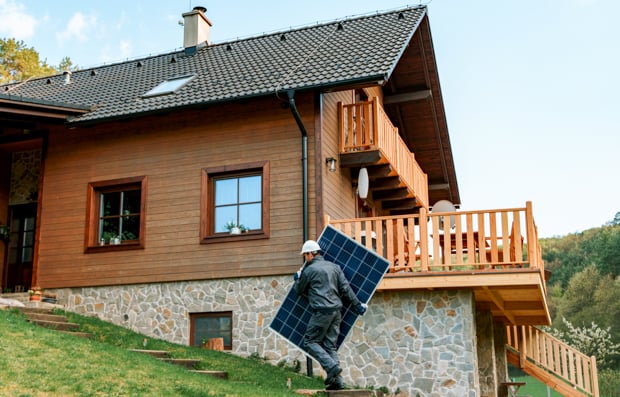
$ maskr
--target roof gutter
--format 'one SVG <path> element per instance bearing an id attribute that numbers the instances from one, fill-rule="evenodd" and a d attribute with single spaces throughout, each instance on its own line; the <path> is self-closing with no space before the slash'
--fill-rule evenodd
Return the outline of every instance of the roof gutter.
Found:
<path id="1" fill-rule="evenodd" d="M 287 93 L 289 106 L 301 133 L 301 149 L 302 171 L 302 196 L 303 208 L 302 212 L 303 214 L 303 242 L 307 241 L 309 236 L 308 225 L 308 173 L 307 144 L 307 132 L 295 103 L 295 90 L 288 90 Z M 311 357 L 307 356 L 306 360 L 307 376 L 311 377 L 313 376 L 312 363 Z"/>

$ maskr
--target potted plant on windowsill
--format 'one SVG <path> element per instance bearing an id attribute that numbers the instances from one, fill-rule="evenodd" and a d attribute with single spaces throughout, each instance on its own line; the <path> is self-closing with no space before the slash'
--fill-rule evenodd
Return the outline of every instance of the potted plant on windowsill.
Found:
<path id="1" fill-rule="evenodd" d="M 5 242 L 9 241 L 10 235 L 10 230 L 9 226 L 4 224 L 0 224 L 0 240 Z"/>
<path id="2" fill-rule="evenodd" d="M 245 232 L 248 230 L 243 224 L 239 224 L 232 221 L 228 221 L 230 222 L 226 223 L 225 227 L 229 232 L 231 234 L 242 234 L 240 233 Z"/>

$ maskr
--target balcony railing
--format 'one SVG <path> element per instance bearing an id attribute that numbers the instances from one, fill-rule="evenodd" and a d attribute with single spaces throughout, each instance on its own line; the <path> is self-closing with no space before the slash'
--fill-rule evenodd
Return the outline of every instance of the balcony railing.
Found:
<path id="1" fill-rule="evenodd" d="M 376 164 L 390 163 L 394 174 L 399 176 L 402 183 L 417 201 L 420 207 L 428 207 L 428 185 L 427 176 L 416 161 L 414 155 L 409 149 L 379 103 L 376 97 L 369 101 L 352 104 L 340 104 L 340 129 L 341 133 L 340 154 L 347 154 L 374 151 L 380 151 L 380 158 Z"/>
<path id="2" fill-rule="evenodd" d="M 581 395 L 599 397 L 596 358 L 587 356 L 578 351 L 554 337 L 535 327 L 529 326 L 507 326 L 507 346 L 518 358 L 518 366 L 533 375 L 551 385 L 558 391 L 566 395 Z M 528 366 L 529 362 L 534 366 Z"/>
<path id="3" fill-rule="evenodd" d="M 519 269 L 524 268 L 544 270 L 540 247 L 538 242 L 537 229 L 533 218 L 531 202 L 527 202 L 525 208 L 515 208 L 480 211 L 464 211 L 429 213 L 422 207 L 419 214 L 337 220 L 327 220 L 330 224 L 368 248 L 373 249 L 391 262 L 390 272 L 426 272 L 499 269 Z"/>

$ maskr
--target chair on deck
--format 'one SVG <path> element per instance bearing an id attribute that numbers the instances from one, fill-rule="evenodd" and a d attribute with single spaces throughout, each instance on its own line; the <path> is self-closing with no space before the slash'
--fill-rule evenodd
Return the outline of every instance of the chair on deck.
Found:
<path id="1" fill-rule="evenodd" d="M 397 229 L 397 221 L 393 219 L 393 228 L 394 232 L 393 245 L 393 251 L 394 255 L 392 268 L 390 268 L 390 272 L 413 271 L 413 266 L 416 261 L 420 260 L 421 256 L 419 253 L 420 245 L 420 241 L 415 241 L 413 248 L 414 257 L 413 262 L 410 262 L 409 254 L 410 252 L 410 243 L 405 225 L 403 226 L 402 235 L 402 245 L 403 261 L 401 264 L 399 258 L 401 251 L 399 248 L 399 241 Z"/>
<path id="2" fill-rule="evenodd" d="M 516 243 L 514 222 L 513 222 L 510 233 L 509 238 L 509 260 L 505 260 L 504 255 L 504 251 L 503 247 L 497 250 L 497 259 L 499 263 L 492 264 L 492 267 L 504 266 L 509 265 L 512 267 L 516 266 L 515 262 L 516 262 L 517 245 Z M 492 252 L 489 248 L 486 251 L 486 256 L 487 262 L 492 262 Z M 521 242 L 518 249 L 522 249 L 524 241 L 524 237 L 522 235 L 520 238 Z"/>

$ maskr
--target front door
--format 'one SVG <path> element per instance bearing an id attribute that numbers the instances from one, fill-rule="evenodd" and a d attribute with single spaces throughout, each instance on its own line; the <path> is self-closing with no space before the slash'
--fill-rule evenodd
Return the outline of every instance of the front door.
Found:
<path id="1" fill-rule="evenodd" d="M 10 239 L 8 245 L 5 278 L 6 282 L 5 288 L 13 292 L 20 292 L 27 291 L 31 286 L 34 252 L 37 204 L 33 204 L 15 205 L 10 207 Z"/>

